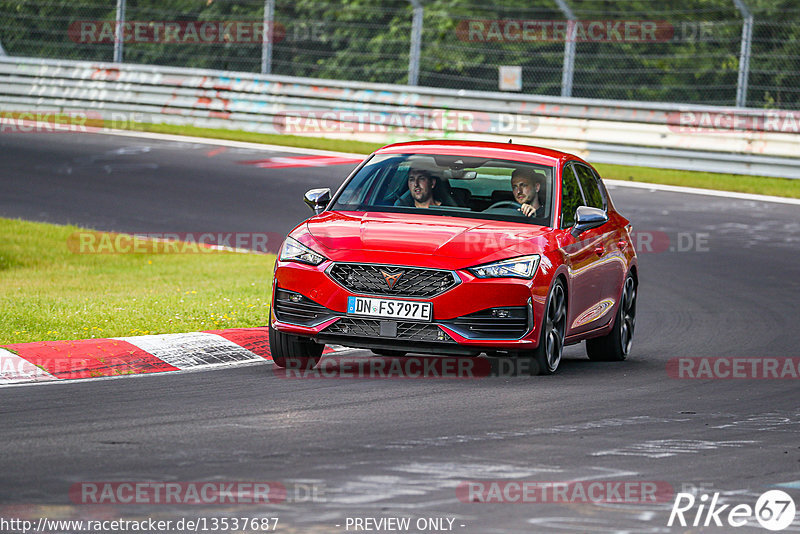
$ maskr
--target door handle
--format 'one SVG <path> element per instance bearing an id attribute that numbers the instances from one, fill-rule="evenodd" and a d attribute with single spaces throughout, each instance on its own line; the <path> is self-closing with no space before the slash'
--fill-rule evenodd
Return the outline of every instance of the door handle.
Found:
<path id="1" fill-rule="evenodd" d="M 618 243 L 618 247 L 623 251 L 625 251 L 628 247 L 628 242 L 624 240 L 620 240 Z"/>
<path id="2" fill-rule="evenodd" d="M 594 251 L 596 255 L 601 256 L 604 254 L 605 250 L 604 245 L 600 244 L 595 247 Z"/>

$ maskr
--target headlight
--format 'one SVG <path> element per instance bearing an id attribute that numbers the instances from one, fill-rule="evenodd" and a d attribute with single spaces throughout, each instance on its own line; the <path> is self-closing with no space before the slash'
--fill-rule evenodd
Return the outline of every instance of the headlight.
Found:
<path id="1" fill-rule="evenodd" d="M 467 269 L 473 274 L 479 278 L 499 278 L 510 277 L 528 279 L 532 278 L 535 273 L 539 263 L 540 258 L 539 254 L 509 259 Z"/>
<path id="2" fill-rule="evenodd" d="M 314 265 L 318 265 L 327 259 L 325 257 L 310 249 L 291 237 L 287 237 L 282 247 L 279 257 L 281 261 L 292 261 Z"/>

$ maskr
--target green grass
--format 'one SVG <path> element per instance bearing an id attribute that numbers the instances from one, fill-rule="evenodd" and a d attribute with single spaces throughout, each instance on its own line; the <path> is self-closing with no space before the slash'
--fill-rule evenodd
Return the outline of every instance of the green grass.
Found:
<path id="1" fill-rule="evenodd" d="M 800 198 L 800 180 L 753 176 L 664 169 L 604 164 L 594 165 L 604 178 L 640 182 L 760 194 L 796 198 Z M 134 124 L 131 129 L 151 132 L 214 138 L 281 145 L 290 147 L 320 149 L 351 153 L 368 154 L 379 148 L 380 144 L 349 140 L 328 139 L 300 136 L 276 135 L 221 129 L 210 129 L 185 126 L 154 124 Z"/>
<path id="2" fill-rule="evenodd" d="M 67 245 L 69 236 L 82 229 L 74 226 L 60 226 L 0 218 L 0 345 L 34 341 L 97 338 L 259 326 L 265 325 L 268 317 L 274 256 L 223 252 L 124 254 L 79 254 L 71 252 Z"/>
<path id="3" fill-rule="evenodd" d="M 729 191 L 796 198 L 800 198 L 800 180 L 742 175 L 661 169 L 604 164 L 596 164 L 595 166 L 603 178 L 631 181 Z"/>

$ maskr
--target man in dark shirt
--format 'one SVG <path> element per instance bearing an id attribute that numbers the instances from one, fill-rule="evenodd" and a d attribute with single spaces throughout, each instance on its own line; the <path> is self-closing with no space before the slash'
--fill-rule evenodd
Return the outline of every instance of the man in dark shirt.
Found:
<path id="1" fill-rule="evenodd" d="M 542 185 L 541 179 L 537 173 L 531 169 L 527 168 L 518 168 L 512 173 L 511 184 L 513 197 L 521 206 L 520 211 L 525 215 L 529 217 L 545 217 L 545 212 L 544 205 L 540 202 L 539 193 Z"/>
<path id="2" fill-rule="evenodd" d="M 434 198 L 433 193 L 438 181 L 437 177 L 430 171 L 426 169 L 413 168 L 409 170 L 408 179 L 408 187 L 416 208 L 426 208 L 441 205 L 441 202 Z"/>

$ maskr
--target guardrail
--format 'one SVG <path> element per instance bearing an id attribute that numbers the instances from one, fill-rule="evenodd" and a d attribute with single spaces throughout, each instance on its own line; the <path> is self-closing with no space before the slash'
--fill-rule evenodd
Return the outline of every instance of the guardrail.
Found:
<path id="1" fill-rule="evenodd" d="M 140 65 L 0 57 L 0 112 L 31 112 L 36 111 L 86 113 L 122 126 L 129 122 L 167 123 L 260 132 L 360 139 L 381 143 L 435 137 L 499 140 L 542 145 L 572 152 L 594 162 L 757 175 L 800 178 L 800 113 L 656 103 L 610 101 L 468 91 L 273 76 L 245 73 Z"/>

